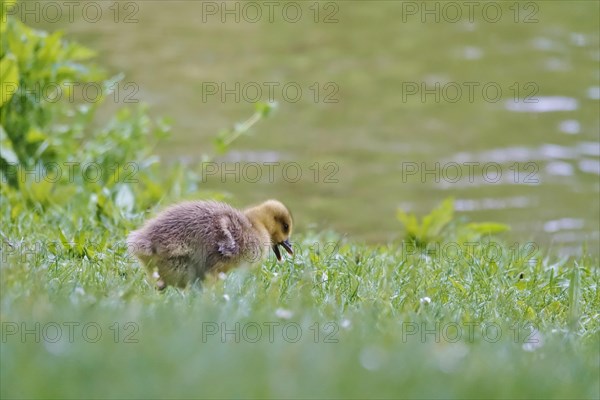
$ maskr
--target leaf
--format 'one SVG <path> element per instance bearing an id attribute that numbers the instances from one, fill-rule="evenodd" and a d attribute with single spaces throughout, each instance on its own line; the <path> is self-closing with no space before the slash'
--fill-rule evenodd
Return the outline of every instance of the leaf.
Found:
<path id="1" fill-rule="evenodd" d="M 215 149 L 215 150 L 217 154 L 223 154 L 227 152 L 228 145 L 226 144 L 226 140 L 229 135 L 229 131 L 221 130 L 214 139 L 213 142 Z"/>
<path id="2" fill-rule="evenodd" d="M 498 270 L 498 266 L 496 262 L 491 260 L 488 266 L 489 271 L 489 275 L 494 275 L 496 274 Z"/>
<path id="3" fill-rule="evenodd" d="M 454 198 L 447 198 L 427 216 L 423 218 L 421 229 L 421 236 L 423 239 L 429 237 L 434 237 L 438 235 L 446 225 L 452 221 L 454 214 Z"/>
<path id="4" fill-rule="evenodd" d="M 85 251 L 85 239 L 84 234 L 82 230 L 78 230 L 75 234 L 74 241 L 74 248 L 78 256 L 83 256 Z"/>
<path id="5" fill-rule="evenodd" d="M 82 61 L 87 60 L 96 56 L 96 52 L 84 46 L 74 43 L 70 43 L 67 47 L 66 53 L 65 57 L 74 61 Z"/>
<path id="6" fill-rule="evenodd" d="M 572 270 L 570 279 L 569 284 L 568 294 L 569 306 L 569 324 L 573 330 L 577 328 L 577 323 L 579 318 L 580 310 L 579 301 L 580 303 L 580 273 L 578 265 L 575 265 Z"/>
<path id="7" fill-rule="evenodd" d="M 277 104 L 276 102 L 258 102 L 256 105 L 256 112 L 260 114 L 262 118 L 264 118 L 268 117 L 274 108 L 276 108 Z"/>
<path id="8" fill-rule="evenodd" d="M 490 222 L 485 222 L 481 223 L 470 223 L 465 226 L 469 229 L 477 233 L 484 234 L 494 234 L 504 232 L 510 230 L 510 227 L 506 224 Z"/>
<path id="9" fill-rule="evenodd" d="M 60 31 L 55 31 L 44 39 L 42 45 L 40 49 L 37 53 L 37 59 L 42 62 L 46 65 L 52 64 L 55 60 L 59 59 L 59 54 L 61 50 L 61 41 L 63 33 Z"/>
<path id="10" fill-rule="evenodd" d="M 537 315 L 534 309 L 523 301 L 517 301 L 517 305 L 518 307 L 523 309 L 523 316 L 525 320 L 531 321 L 535 320 L 535 319 Z"/>
<path id="11" fill-rule="evenodd" d="M 35 33 L 35 31 L 19 21 L 12 21 L 12 25 L 10 30 L 7 30 L 7 42 L 8 46 L 7 53 L 12 53 L 15 57 L 20 67 L 25 70 L 29 65 L 34 64 L 34 52 L 42 36 Z M 33 73 L 37 69 L 29 68 Z"/>
<path id="12" fill-rule="evenodd" d="M 13 11 L 8 9 L 11 8 L 15 6 L 16 0 L 2 0 L 0 8 L 0 34 L 4 34 L 7 28 L 8 12 L 9 11 Z"/>
<path id="13" fill-rule="evenodd" d="M 36 127 L 31 127 L 27 133 L 25 137 L 27 142 L 32 143 L 40 142 L 45 140 L 49 137 L 43 132 Z"/>
<path id="14" fill-rule="evenodd" d="M 59 228 L 58 231 L 58 235 L 60 240 L 62 244 L 66 249 L 71 250 L 71 245 L 66 236 L 61 228 Z"/>
<path id="15" fill-rule="evenodd" d="M 49 202 L 54 184 L 46 179 L 40 179 L 39 182 L 32 181 L 28 188 L 29 197 L 33 201 L 43 205 L 47 204 Z"/>
<path id="16" fill-rule="evenodd" d="M 7 135 L 2 125 L 0 125 L 0 157 L 5 163 L 14 165 L 18 165 L 19 161 L 18 157 L 14 151 L 12 144 Z"/>
<path id="17" fill-rule="evenodd" d="M 19 203 L 14 205 L 11 211 L 11 217 L 13 220 L 13 221 L 17 220 L 18 217 L 24 213 L 24 209 L 23 204 Z"/>
<path id="18" fill-rule="evenodd" d="M 461 294 L 465 294 L 467 291 L 463 285 L 457 281 L 449 277 L 449 281 L 451 282 L 453 286 L 461 292 Z"/>
<path id="19" fill-rule="evenodd" d="M 522 291 L 526 289 L 527 287 L 527 282 L 523 280 L 519 280 L 519 281 L 515 283 L 515 287 L 520 291 Z"/>
<path id="20" fill-rule="evenodd" d="M 419 225 L 416 216 L 413 214 L 407 214 L 403 209 L 398 209 L 396 214 L 397 218 L 404 226 L 409 236 L 416 237 L 418 234 L 419 229 Z"/>
<path id="21" fill-rule="evenodd" d="M 9 101 L 17 90 L 19 83 L 19 72 L 16 57 L 11 54 L 7 54 L 0 62 L 0 107 Z"/>
<path id="22" fill-rule="evenodd" d="M 560 315 L 558 314 L 564 311 L 565 306 L 558 301 L 553 301 L 553 302 L 549 304 L 546 308 L 550 314 L 555 315 Z"/>

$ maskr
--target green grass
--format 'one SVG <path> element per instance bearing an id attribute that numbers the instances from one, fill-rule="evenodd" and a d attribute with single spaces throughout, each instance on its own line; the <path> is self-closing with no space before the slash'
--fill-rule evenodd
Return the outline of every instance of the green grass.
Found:
<path id="1" fill-rule="evenodd" d="M 44 213 L 30 212 L 2 229 L 4 238 L 1 287 L 2 344 L 1 365 L 1 398 L 179 398 L 183 397 L 288 398 L 453 398 L 476 397 L 507 398 L 599 398 L 599 265 L 586 257 L 552 262 L 545 258 L 521 259 L 502 244 L 503 256 L 489 263 L 479 245 L 455 263 L 434 254 L 419 254 L 399 244 L 376 247 L 348 243 L 334 234 L 296 235 L 296 255 L 279 264 L 272 257 L 253 270 L 235 271 L 200 288 L 153 290 L 135 261 L 130 258 L 121 243 L 129 228 L 140 222 L 140 215 L 108 227 L 99 221 L 52 207 Z M 64 243 L 31 247 L 36 243 L 46 242 L 59 218 L 78 222 L 80 230 L 91 233 L 81 255 Z M 10 206 L 3 201 L 3 221 L 10 215 Z"/>

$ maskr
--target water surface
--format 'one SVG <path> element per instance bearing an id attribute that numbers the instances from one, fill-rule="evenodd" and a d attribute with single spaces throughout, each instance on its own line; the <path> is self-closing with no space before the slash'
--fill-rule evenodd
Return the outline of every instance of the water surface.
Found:
<path id="1" fill-rule="evenodd" d="M 469 17 L 466 3 L 456 2 L 463 14 L 459 19 L 444 2 L 397 2 L 391 1 L 299 2 L 304 17 L 294 24 L 275 12 L 273 22 L 264 16 L 254 23 L 247 20 L 256 14 L 241 15 L 239 24 L 232 15 L 207 14 L 207 2 L 189 1 L 137 1 L 136 23 L 115 23 L 109 17 L 93 24 L 81 19 L 61 25 L 75 38 L 100 51 L 100 60 L 114 71 L 125 71 L 127 80 L 140 86 L 136 97 L 150 103 L 152 114 L 174 117 L 173 138 L 158 149 L 166 160 L 195 161 L 211 149 L 211 138 L 222 129 L 250 116 L 259 86 L 261 100 L 268 100 L 268 84 L 273 86 L 278 110 L 235 145 L 234 152 L 217 162 L 260 163 L 262 179 L 253 183 L 255 175 L 210 175 L 204 187 L 232 192 L 234 203 L 242 205 L 274 196 L 289 204 L 301 229 L 334 229 L 360 241 L 385 242 L 401 237 L 401 227 L 394 217 L 398 206 L 423 214 L 449 195 L 457 198 L 457 211 L 475 221 L 494 220 L 512 225 L 511 240 L 532 240 L 577 252 L 584 241 L 596 252 L 599 238 L 600 143 L 599 2 L 590 1 L 491 2 L 501 11 L 501 18 L 482 13 L 484 3 Z M 292 170 L 282 168 L 297 162 L 303 175 L 297 182 Z M 208 93 L 214 86 L 235 89 L 228 95 Z M 279 163 L 271 180 L 267 174 L 267 163 Z M 433 14 L 421 14 L 426 5 L 434 10 Z M 300 98 L 292 92 L 297 86 L 303 90 Z M 315 23 L 315 6 L 320 12 Z"/>

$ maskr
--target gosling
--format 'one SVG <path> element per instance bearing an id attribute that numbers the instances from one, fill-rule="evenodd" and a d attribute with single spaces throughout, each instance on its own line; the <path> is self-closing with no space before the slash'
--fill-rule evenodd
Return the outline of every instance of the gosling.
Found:
<path id="1" fill-rule="evenodd" d="M 280 244 L 291 256 L 293 252 L 289 239 L 292 231 L 292 217 L 287 208 L 278 200 L 268 200 L 261 204 L 242 211 L 237 210 L 227 204 L 214 201 L 191 201 L 178 204 L 169 207 L 147 222 L 139 229 L 130 233 L 127 239 L 128 248 L 148 270 L 149 275 L 156 279 L 158 289 L 162 290 L 168 285 L 183 287 L 190 283 L 203 280 L 208 273 L 225 272 L 236 267 L 249 266 L 258 262 L 265 258 L 271 248 L 279 261 L 281 261 Z"/>

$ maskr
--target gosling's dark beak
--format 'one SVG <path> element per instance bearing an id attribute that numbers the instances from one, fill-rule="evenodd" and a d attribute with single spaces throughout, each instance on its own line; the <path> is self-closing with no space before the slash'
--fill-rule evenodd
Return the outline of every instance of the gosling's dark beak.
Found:
<path id="1" fill-rule="evenodd" d="M 293 255 L 293 251 L 290 243 L 288 239 L 282 242 L 277 244 L 273 244 L 272 248 L 276 256 L 278 261 L 281 261 L 282 257 L 278 246 L 280 245 L 291 255 Z"/>
<path id="2" fill-rule="evenodd" d="M 278 261 L 281 261 L 281 254 L 278 247 L 278 244 L 273 244 L 272 248 L 276 256 Z"/>
<path id="3" fill-rule="evenodd" d="M 293 251 L 290 243 L 289 240 L 286 240 L 281 243 L 281 244 L 288 253 L 288 254 L 293 255 Z"/>

